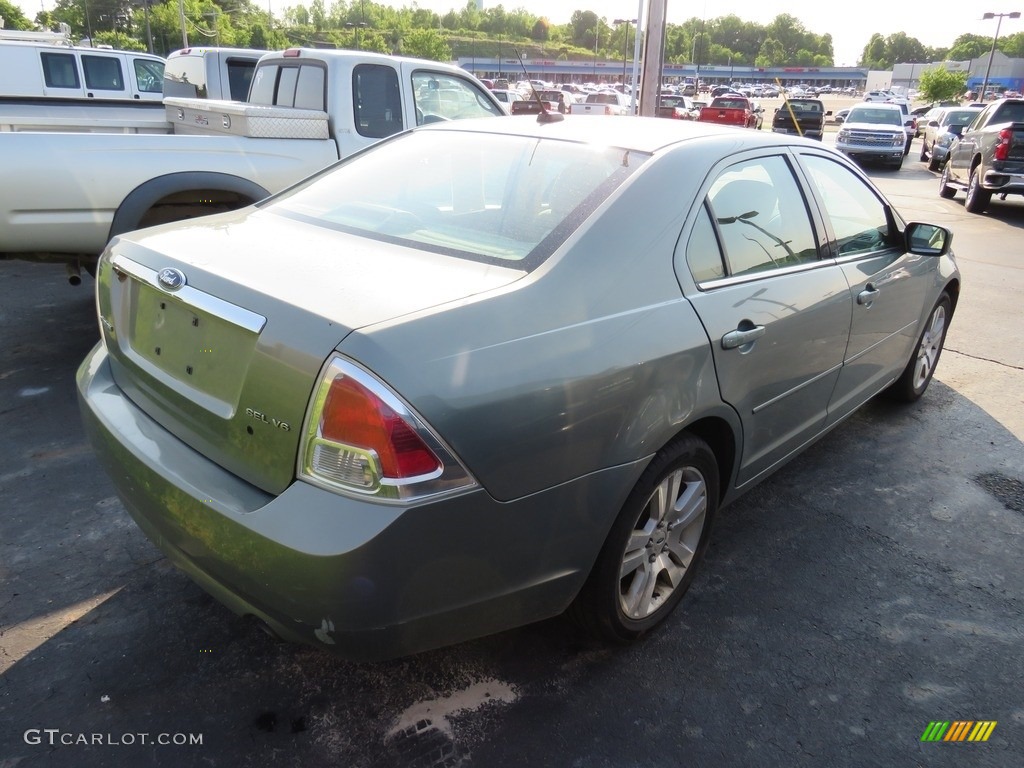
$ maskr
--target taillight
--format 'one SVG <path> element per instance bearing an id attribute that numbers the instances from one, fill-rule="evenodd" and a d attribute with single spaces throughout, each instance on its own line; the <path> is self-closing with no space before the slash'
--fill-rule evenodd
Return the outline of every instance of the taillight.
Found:
<path id="1" fill-rule="evenodd" d="M 440 469 L 440 462 L 417 435 L 411 426 L 379 397 L 350 376 L 338 376 L 330 383 L 320 422 L 321 437 L 332 443 L 365 452 L 375 452 L 380 462 L 380 470 L 383 477 L 401 479 L 430 474 Z"/>
<path id="2" fill-rule="evenodd" d="M 420 417 L 380 380 L 348 360 L 334 356 L 325 367 L 307 415 L 299 471 L 301 478 L 332 490 L 354 492 L 392 500 L 407 500 L 474 487 L 475 482 L 446 446 L 427 427 Z"/>
<path id="3" fill-rule="evenodd" d="M 1013 135 L 1012 129 L 1006 128 L 1001 130 L 998 136 L 998 142 L 994 150 L 994 158 L 997 160 L 1007 160 L 1009 156 Z"/>

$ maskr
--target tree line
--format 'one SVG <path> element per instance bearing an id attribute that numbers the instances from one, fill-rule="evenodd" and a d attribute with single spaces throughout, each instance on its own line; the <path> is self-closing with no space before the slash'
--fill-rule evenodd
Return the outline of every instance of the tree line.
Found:
<path id="1" fill-rule="evenodd" d="M 480 10 L 473 0 L 442 15 L 414 5 L 396 8 L 366 0 L 338 0 L 329 5 L 323 0 L 281 8 L 273 13 L 270 0 L 263 7 L 246 0 L 184 0 L 184 31 L 190 45 L 281 49 L 295 45 L 351 48 L 440 60 L 513 55 L 513 50 L 528 58 L 581 60 L 597 56 L 612 60 L 632 53 L 636 32 L 632 20 L 602 18 L 590 10 L 576 10 L 567 23 L 559 24 L 521 9 L 507 10 L 502 5 Z M 705 20 L 695 16 L 679 24 L 667 24 L 664 54 L 666 63 L 730 66 L 834 66 L 832 35 L 813 33 L 790 14 L 781 14 L 766 25 L 744 21 L 734 14 Z M 73 40 L 85 38 L 123 50 L 151 50 L 163 56 L 183 46 L 183 22 L 178 0 L 58 0 L 51 11 L 40 11 L 30 21 L 10 0 L 0 0 L 0 13 L 8 29 L 57 29 L 60 23 L 69 25 Z M 977 59 L 988 54 L 992 38 L 966 34 L 957 37 L 949 48 L 931 48 L 903 32 L 885 36 L 875 32 L 865 46 L 858 65 L 874 69 L 891 69 L 895 63 Z M 997 47 L 1009 57 L 1024 57 L 1024 32 L 1001 37 Z"/>

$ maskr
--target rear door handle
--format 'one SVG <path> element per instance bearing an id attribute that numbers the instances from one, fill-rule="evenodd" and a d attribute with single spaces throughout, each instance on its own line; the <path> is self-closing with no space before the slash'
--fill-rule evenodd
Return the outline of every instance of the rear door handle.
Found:
<path id="1" fill-rule="evenodd" d="M 876 299 L 879 293 L 879 290 L 870 285 L 869 285 L 857 295 L 857 303 L 861 305 L 870 306 L 872 302 Z"/>
<path id="2" fill-rule="evenodd" d="M 721 341 L 723 349 L 731 349 L 743 346 L 756 340 L 765 334 L 765 326 L 755 326 L 751 328 L 742 330 L 738 329 L 727 333 L 723 336 Z"/>

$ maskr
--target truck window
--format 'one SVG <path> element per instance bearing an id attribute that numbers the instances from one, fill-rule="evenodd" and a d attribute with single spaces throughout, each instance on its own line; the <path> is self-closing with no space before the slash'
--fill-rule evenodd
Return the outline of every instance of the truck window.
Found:
<path id="1" fill-rule="evenodd" d="M 148 60 L 140 59 L 133 59 L 133 67 L 136 81 L 141 92 L 154 93 L 161 93 L 163 86 L 163 67 L 160 63 Z"/>
<path id="2" fill-rule="evenodd" d="M 191 98 L 208 98 L 208 93 L 204 61 L 199 57 L 181 56 L 170 60 L 169 65 L 165 67 L 164 73 L 163 92 L 164 96 Z"/>
<path id="3" fill-rule="evenodd" d="M 81 88 L 74 56 L 73 54 L 53 53 L 40 53 L 46 86 L 56 88 Z"/>
<path id="4" fill-rule="evenodd" d="M 255 66 L 252 61 L 244 61 L 228 60 L 227 67 L 230 95 L 231 99 L 237 101 L 243 101 L 247 100 Z"/>
<path id="5" fill-rule="evenodd" d="M 86 87 L 90 89 L 111 91 L 116 90 L 124 90 L 124 82 L 120 64 L 117 58 L 103 56 L 82 55 L 82 63 Z"/>
<path id="6" fill-rule="evenodd" d="M 382 65 L 360 64 L 353 69 L 352 95 L 356 129 L 360 135 L 372 138 L 383 138 L 399 132 L 404 126 L 398 77 L 396 70 L 390 66 Z"/>
<path id="7" fill-rule="evenodd" d="M 325 70 L 318 66 L 310 65 L 300 66 L 293 106 L 299 108 L 325 111 Z"/>
<path id="8" fill-rule="evenodd" d="M 274 64 L 261 66 L 254 77 L 249 101 L 256 104 L 292 107 L 325 111 L 325 71 L 320 65 L 284 66 Z"/>
<path id="9" fill-rule="evenodd" d="M 294 105 L 295 95 L 299 71 L 299 67 L 282 67 L 279 73 L 277 91 L 273 103 L 278 106 L 285 106 L 290 107 Z"/>
<path id="10" fill-rule="evenodd" d="M 255 75 L 251 86 L 250 101 L 255 104 L 272 105 L 274 102 L 274 89 L 277 77 L 277 73 L 280 68 L 278 65 L 266 65 L 259 68 Z"/>

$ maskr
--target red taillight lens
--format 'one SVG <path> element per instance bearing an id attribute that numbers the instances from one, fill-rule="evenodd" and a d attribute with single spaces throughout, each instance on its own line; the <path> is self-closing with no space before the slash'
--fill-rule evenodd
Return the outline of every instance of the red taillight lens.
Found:
<path id="1" fill-rule="evenodd" d="M 1013 136 L 1012 130 L 1008 128 L 1000 131 L 998 138 L 998 143 L 994 150 L 994 158 L 997 160 L 1004 160 L 1008 159 Z"/>
<path id="2" fill-rule="evenodd" d="M 387 385 L 373 374 L 339 355 L 335 355 L 326 363 L 312 397 L 303 430 L 305 435 L 297 472 L 300 478 L 331 491 L 371 498 L 381 502 L 406 503 L 474 489 L 477 484 L 462 464 L 416 412 Z"/>
<path id="3" fill-rule="evenodd" d="M 352 378 L 343 376 L 335 379 L 331 384 L 323 409 L 321 424 L 321 436 L 326 440 L 376 453 L 381 465 L 381 472 L 385 478 L 400 479 L 420 476 L 434 472 L 440 468 L 441 463 L 407 423 L 377 396 Z"/>

